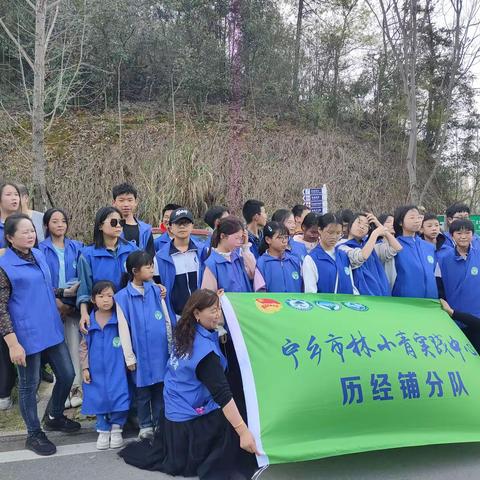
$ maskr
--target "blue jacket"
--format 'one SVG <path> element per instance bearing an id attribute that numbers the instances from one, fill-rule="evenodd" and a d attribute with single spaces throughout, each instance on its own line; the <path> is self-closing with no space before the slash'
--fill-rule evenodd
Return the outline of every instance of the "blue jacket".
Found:
<path id="1" fill-rule="evenodd" d="M 397 275 L 395 283 L 391 295 L 401 297 L 430 298 L 438 298 L 438 293 L 435 276 L 435 249 L 433 245 L 425 241 L 419 237 L 411 237 L 401 236 L 397 238 L 403 248 L 395 257 L 395 263 Z"/>
<path id="2" fill-rule="evenodd" d="M 248 230 L 248 239 L 251 244 L 250 250 L 257 260 L 259 257 L 259 248 L 263 238 L 263 233 L 260 229 L 259 234 L 258 238 L 252 233 Z"/>
<path id="3" fill-rule="evenodd" d="M 154 247 L 156 252 L 157 252 L 162 248 L 164 244 L 168 244 L 171 242 L 171 238 L 168 233 L 169 232 L 166 232 L 154 239 Z"/>
<path id="4" fill-rule="evenodd" d="M 353 294 L 353 279 L 351 273 L 350 263 L 347 254 L 341 250 L 337 250 L 335 254 L 335 260 L 327 253 L 323 249 L 319 244 L 309 254 L 314 261 L 318 271 L 317 293 L 334 293 Z"/>
<path id="5" fill-rule="evenodd" d="M 375 250 L 374 249 L 368 259 L 359 267 L 352 270 L 354 283 L 361 295 L 382 296 L 391 296 L 390 286 L 383 266 Z M 365 240 L 360 243 L 353 239 L 351 239 L 336 248 L 337 252 L 342 245 L 352 248 L 363 248 L 368 240 Z"/>
<path id="6" fill-rule="evenodd" d="M 118 331 L 117 313 L 113 312 L 111 318 L 102 330 L 95 319 L 95 312 L 91 311 L 90 320 L 90 325 L 88 329 L 88 334 L 84 336 L 87 346 L 91 384 L 82 383 L 83 396 L 82 413 L 87 415 L 102 414 L 116 412 L 129 411 L 131 400 L 128 384 L 127 374 L 123 352 Z"/>
<path id="7" fill-rule="evenodd" d="M 228 260 L 214 250 L 212 249 L 209 256 L 204 263 L 205 267 L 208 267 L 217 280 L 217 285 L 219 289 L 223 289 L 227 292 L 251 292 L 252 288 L 250 280 L 246 272 L 243 259 L 236 250 L 232 251 L 231 256 L 231 261 Z"/>
<path id="8" fill-rule="evenodd" d="M 64 330 L 55 301 L 51 276 L 46 260 L 42 252 L 36 249 L 31 249 L 37 264 L 31 263 L 19 257 L 9 248 L 0 259 L 0 265 L 9 279 L 11 286 L 11 294 L 8 303 L 8 309 L 16 336 L 28 356 L 34 354 L 63 342 L 64 338 Z"/>
<path id="9" fill-rule="evenodd" d="M 66 283 L 77 277 L 77 262 L 80 250 L 83 248 L 83 243 L 78 241 L 65 238 L 64 242 L 65 254 L 65 267 Z M 51 273 L 54 288 L 58 288 L 59 282 L 59 259 L 52 242 L 51 237 L 48 237 L 39 244 L 39 248 L 44 254 Z"/>
<path id="10" fill-rule="evenodd" d="M 169 310 L 171 321 L 175 323 L 176 315 L 170 301 L 170 295 L 175 281 L 176 271 L 174 263 L 170 254 L 171 241 L 162 245 L 156 256 L 158 267 L 158 271 L 162 285 L 164 285 L 167 291 L 166 303 Z M 199 266 L 199 270 L 197 279 L 198 283 L 197 288 L 200 288 L 202 279 L 204 256 L 205 258 L 206 252 L 205 245 L 195 238 L 191 237 L 191 240 L 197 249 L 197 255 Z"/>
<path id="11" fill-rule="evenodd" d="M 480 318 L 480 251 L 471 246 L 466 259 L 465 259 L 457 253 L 455 249 L 451 249 L 439 259 L 439 264 L 447 302 L 455 310 L 468 313 Z"/>
<path id="12" fill-rule="evenodd" d="M 165 378 L 164 394 L 165 408 L 165 416 L 169 421 L 180 422 L 194 419 L 220 408 L 204 384 L 199 381 L 196 375 L 196 369 L 198 365 L 209 353 L 214 352 L 220 359 L 222 367 L 226 370 L 227 362 L 220 349 L 217 331 L 210 332 L 197 323 L 195 337 L 191 354 L 187 356 L 176 357 L 173 352 L 168 362 L 168 368 Z"/>
<path id="13" fill-rule="evenodd" d="M 291 238 L 290 238 L 288 243 L 290 250 L 290 252 L 298 258 L 300 265 L 302 265 L 304 259 L 308 253 L 305 244 L 296 241 Z"/>
<path id="14" fill-rule="evenodd" d="M 132 345 L 137 361 L 136 369 L 133 373 L 134 381 L 137 387 L 146 387 L 163 381 L 168 359 L 168 342 L 166 325 L 161 303 L 160 289 L 151 282 L 144 282 L 144 295 L 134 288 L 130 281 L 127 286 L 118 292 L 115 296 L 115 302 L 122 310 L 125 316 L 131 333 Z"/>
<path id="15" fill-rule="evenodd" d="M 275 292 L 282 293 L 293 292 L 298 293 L 303 291 L 303 284 L 300 272 L 301 271 L 300 262 L 297 257 L 290 252 L 286 251 L 283 258 L 280 259 L 265 253 L 257 260 L 256 267 L 262 275 L 265 281 L 267 292 Z"/>
<path id="16" fill-rule="evenodd" d="M 140 220 L 135 218 L 136 223 L 137 222 L 139 230 L 139 239 L 140 243 L 137 248 L 144 250 L 146 247 L 148 243 L 149 239 L 152 234 L 152 226 Z M 121 238 L 124 238 L 124 233 L 122 232 Z M 137 242 L 133 241 L 130 243 L 137 244 L 135 243 Z"/>
<path id="17" fill-rule="evenodd" d="M 446 239 L 445 244 L 445 245 L 450 246 L 448 247 L 455 248 L 456 247 L 455 243 L 451 235 L 448 231 L 442 232 Z M 480 250 L 480 236 L 474 232 L 472 240 L 472 247 L 477 248 L 475 249 Z"/>

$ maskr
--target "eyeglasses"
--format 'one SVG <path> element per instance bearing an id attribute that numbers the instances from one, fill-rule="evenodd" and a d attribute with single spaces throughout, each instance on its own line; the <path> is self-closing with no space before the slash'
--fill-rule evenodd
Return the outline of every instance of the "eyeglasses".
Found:
<path id="1" fill-rule="evenodd" d="M 126 222 L 124 219 L 119 220 L 115 218 L 111 218 L 109 223 L 112 228 L 119 226 L 122 228 L 125 226 Z"/>

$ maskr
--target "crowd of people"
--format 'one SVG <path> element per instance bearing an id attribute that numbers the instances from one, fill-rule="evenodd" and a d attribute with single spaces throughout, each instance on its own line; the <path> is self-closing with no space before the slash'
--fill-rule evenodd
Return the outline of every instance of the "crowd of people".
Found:
<path id="1" fill-rule="evenodd" d="M 447 209 L 444 232 L 436 215 L 413 205 L 401 206 L 391 213 L 355 212 L 348 210 L 320 215 L 301 205 L 267 214 L 263 201 L 247 200 L 242 208 L 243 219 L 230 214 L 228 207 L 214 206 L 203 217 L 211 233 L 206 238 L 193 236 L 194 216 L 183 205 L 167 204 L 162 211 L 161 235 L 154 239 L 151 226 L 136 217 L 139 199 L 135 187 L 126 183 L 113 187 L 112 205 L 100 208 L 95 215 L 92 244 L 86 245 L 68 235 L 70 216 L 58 207 L 43 213 L 29 210 L 28 190 L 22 185 L 7 182 L 0 186 L 0 345 L 0 410 L 11 408 L 11 393 L 18 376 L 18 404 L 27 429 L 26 447 L 40 455 L 53 455 L 57 450 L 44 431 L 78 432 L 82 425 L 66 416 L 64 409 L 81 406 L 83 414 L 96 417 L 97 449 L 124 447 L 123 429 L 128 421 L 138 421 L 138 441 L 127 444 L 119 453 L 126 462 L 141 468 L 204 479 L 228 479 L 234 472 L 248 478 L 255 467 L 254 455 L 259 453 L 248 425 L 238 362 L 221 309 L 220 297 L 226 292 L 302 292 L 426 298 L 440 299 L 442 307 L 455 321 L 479 350 L 480 294 L 480 245 L 467 205 L 455 204 Z M 49 366 L 55 377 L 52 395 L 41 423 L 37 413 L 37 390 L 42 379 L 49 381 Z"/>

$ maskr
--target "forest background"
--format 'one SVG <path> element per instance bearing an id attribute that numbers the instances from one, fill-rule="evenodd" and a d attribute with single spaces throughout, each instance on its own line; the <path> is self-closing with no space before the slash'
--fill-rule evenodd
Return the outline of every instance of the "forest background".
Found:
<path id="1" fill-rule="evenodd" d="M 141 193 L 141 217 L 157 225 L 163 205 L 173 201 L 190 207 L 198 218 L 213 204 L 227 204 L 236 212 L 247 197 L 263 199 L 269 211 L 302 202 L 302 188 L 328 185 L 330 211 L 345 207 L 382 213 L 410 200 L 438 213 L 454 201 L 463 201 L 480 211 L 480 119 L 477 107 L 480 40 L 480 1 L 471 0 L 0 0 L 0 178 L 20 181 L 31 187 L 35 209 L 42 210 L 52 205 L 65 208 L 72 216 L 72 234 L 88 238 L 96 208 L 111 202 L 111 186 L 121 181 L 133 182 Z"/>

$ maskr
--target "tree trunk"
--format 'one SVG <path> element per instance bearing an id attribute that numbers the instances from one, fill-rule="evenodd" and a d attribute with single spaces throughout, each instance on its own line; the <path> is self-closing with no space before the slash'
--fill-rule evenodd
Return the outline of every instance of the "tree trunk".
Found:
<path id="1" fill-rule="evenodd" d="M 304 8 L 304 0 L 299 0 L 298 5 L 297 21 L 295 43 L 295 50 L 293 72 L 293 81 L 292 81 L 294 101 L 298 103 L 299 97 L 299 80 L 300 58 L 301 37 L 302 33 L 303 10 Z"/>
<path id="2" fill-rule="evenodd" d="M 410 124 L 409 141 L 406 160 L 409 183 L 409 200 L 415 204 L 419 202 L 419 194 L 417 180 L 417 120 L 416 115 L 417 111 L 416 104 L 416 94 L 409 96 L 408 102 L 409 104 L 409 116 Z"/>
<path id="3" fill-rule="evenodd" d="M 33 208 L 44 212 L 47 208 L 48 200 L 46 186 L 46 162 L 44 144 L 44 121 L 45 81 L 45 57 L 46 33 L 45 29 L 46 19 L 47 0 L 37 0 L 36 5 L 35 44 L 34 75 L 33 107 L 32 112 L 32 144 L 33 166 L 32 178 L 33 182 Z"/>

